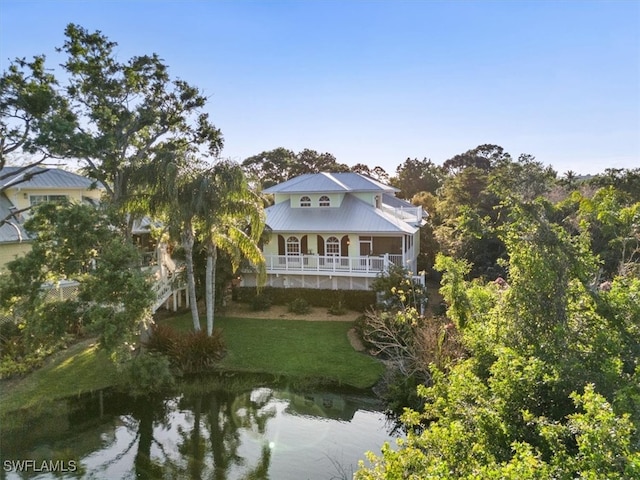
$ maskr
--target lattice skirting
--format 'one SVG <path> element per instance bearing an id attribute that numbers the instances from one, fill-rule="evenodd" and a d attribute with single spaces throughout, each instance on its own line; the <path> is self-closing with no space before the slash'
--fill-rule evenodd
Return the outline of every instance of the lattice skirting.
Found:
<path id="1" fill-rule="evenodd" d="M 277 276 L 273 274 L 268 274 L 266 286 L 282 288 L 298 288 L 348 290 L 369 290 L 371 284 L 376 278 L 360 277 L 352 277 L 317 275 L 285 275 L 281 274 Z M 256 277 L 252 274 L 243 274 L 242 286 L 256 286 Z"/>

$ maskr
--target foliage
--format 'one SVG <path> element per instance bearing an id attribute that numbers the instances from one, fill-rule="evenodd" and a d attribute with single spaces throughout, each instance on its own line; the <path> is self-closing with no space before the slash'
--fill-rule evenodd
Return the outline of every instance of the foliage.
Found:
<path id="1" fill-rule="evenodd" d="M 594 253 L 599 255 L 603 262 L 603 272 L 606 278 L 612 278 L 615 274 L 625 275 L 625 269 L 632 271 L 640 261 L 640 202 L 632 203 L 628 194 L 609 186 L 597 190 L 591 199 L 575 195 L 572 200 L 578 203 L 578 208 L 576 216 L 582 230 L 587 230 L 591 238 L 591 248 Z"/>
<path id="2" fill-rule="evenodd" d="M 124 353 L 136 343 L 138 333 L 145 329 L 150 319 L 150 308 L 154 297 L 147 276 L 139 268 L 139 253 L 135 247 L 120 237 L 115 237 L 106 246 L 95 271 L 81 283 L 79 297 L 85 307 L 83 316 L 87 323 L 91 325 L 91 331 L 99 335 L 101 346 L 112 352 Z"/>
<path id="3" fill-rule="evenodd" d="M 363 290 L 353 290 L 347 291 L 341 290 L 319 289 L 287 288 L 265 287 L 258 292 L 255 287 L 236 287 L 237 298 L 242 302 L 252 305 L 253 299 L 257 296 L 265 296 L 270 299 L 271 303 L 278 305 L 285 305 L 293 301 L 298 298 L 302 298 L 308 302 L 312 307 L 327 308 L 331 308 L 334 304 L 337 298 L 341 300 L 345 308 L 355 311 L 363 312 L 369 307 L 376 303 L 376 297 L 375 292 Z"/>
<path id="4" fill-rule="evenodd" d="M 265 311 L 270 309 L 272 303 L 271 296 L 266 293 L 261 293 L 256 295 L 251 298 L 250 303 L 251 310 L 256 311 Z"/>
<path id="5" fill-rule="evenodd" d="M 4 169 L 8 156 L 22 151 L 37 156 L 12 175 L 17 183 L 11 182 L 14 186 L 30 179 L 32 175 L 27 175 L 21 180 L 17 178 L 19 174 L 23 173 L 33 166 L 40 164 L 52 155 L 47 146 L 56 144 L 57 150 L 64 151 L 67 146 L 63 140 L 70 127 L 75 124 L 75 118 L 70 109 L 66 98 L 58 92 L 58 85 L 54 76 L 46 69 L 44 56 L 36 56 L 30 61 L 23 59 L 14 60 L 0 78 L 0 138 L 2 139 L 0 153 L 0 170 Z M 4 174 L 0 179 L 10 178 Z M 5 185 L 0 190 L 5 190 Z"/>
<path id="6" fill-rule="evenodd" d="M 470 358 L 431 369 L 431 384 L 417 386 L 425 404 L 421 411 L 408 410 L 401 418 L 409 433 L 396 451 L 385 445 L 380 457 L 370 455 L 371 467 L 362 466 L 355 478 L 636 478 L 640 473 L 638 422 L 640 408 L 638 328 L 638 280 L 631 276 L 619 277 L 600 289 L 596 281 L 599 263 L 591 252 L 589 235 L 578 230 L 573 236 L 547 217 L 548 205 L 540 201 L 507 203 L 508 220 L 498 231 L 508 253 L 507 279 L 494 282 L 467 279 L 471 266 L 467 261 L 439 256 L 435 265 L 443 272 L 441 292 L 448 304 L 447 315 L 459 328 L 460 341 Z"/>
<path id="7" fill-rule="evenodd" d="M 157 325 L 153 327 L 151 337 L 147 343 L 147 348 L 151 351 L 166 355 L 173 367 L 181 374 L 191 374 L 209 371 L 224 355 L 226 350 L 222 332 L 218 329 L 214 330 L 213 335 L 209 336 L 204 332 L 180 332 L 166 325 Z"/>
<path id="8" fill-rule="evenodd" d="M 186 153 L 200 151 L 216 156 L 222 146 L 222 137 L 219 130 L 211 124 L 206 113 L 201 112 L 207 100 L 197 89 L 183 80 L 170 80 L 167 67 L 157 54 L 135 56 L 123 62 L 116 58 L 117 43 L 110 40 L 99 31 L 91 32 L 77 25 L 69 24 L 65 30 L 66 41 L 59 50 L 67 56 L 62 66 L 69 79 L 65 93 L 77 117 L 78 126 L 70 138 L 70 154 L 84 162 L 88 173 L 103 183 L 113 203 L 120 206 L 134 199 L 145 179 L 146 168 L 168 156 L 186 161 Z"/>
<path id="9" fill-rule="evenodd" d="M 330 315 L 338 316 L 342 316 L 346 313 L 346 309 L 344 305 L 344 300 L 340 299 L 330 306 L 327 311 Z"/>
<path id="10" fill-rule="evenodd" d="M 311 308 L 309 304 L 304 298 L 299 298 L 294 300 L 288 304 L 288 311 L 292 313 L 301 314 L 305 314 L 310 312 Z"/>
<path id="11" fill-rule="evenodd" d="M 305 149 L 297 153 L 281 147 L 270 151 L 266 151 L 247 158 L 242 162 L 242 166 L 252 180 L 258 182 L 264 189 L 303 174 L 325 172 L 350 172 L 349 166 L 337 162 L 336 158 L 330 153 L 319 153 L 315 150 Z"/>
<path id="12" fill-rule="evenodd" d="M 398 194 L 401 198 L 410 199 L 415 195 L 421 192 L 428 192 L 434 194 L 442 184 L 444 176 L 442 169 L 430 160 L 426 158 L 422 160 L 407 158 L 396 170 L 396 175 L 390 182 L 402 191 Z"/>
<path id="13" fill-rule="evenodd" d="M 0 379 L 4 379 L 24 375 L 43 366 L 47 358 L 55 352 L 66 346 L 65 342 L 61 341 L 54 343 L 41 344 L 37 346 L 28 343 L 22 338 L 18 337 L 13 339 L 3 346 L 0 358 Z"/>
<path id="14" fill-rule="evenodd" d="M 385 309 L 391 310 L 407 306 L 420 310 L 426 304 L 427 298 L 425 287 L 413 280 L 410 271 L 401 266 L 395 265 L 391 265 L 387 271 L 380 274 L 372 283 L 371 287 L 377 294 L 379 303 L 383 305 Z"/>
<path id="15" fill-rule="evenodd" d="M 121 378 L 121 383 L 120 388 L 125 389 L 127 393 L 135 397 L 156 394 L 174 386 L 175 381 L 170 369 L 169 360 L 165 356 L 152 353 L 143 353 L 134 357 L 129 361 L 121 365 L 119 369 L 119 374 Z"/>
<path id="16" fill-rule="evenodd" d="M 481 382 L 462 365 L 451 374 L 444 387 L 444 378 L 439 377 L 434 387 L 421 390 L 424 397 L 436 397 L 436 403 L 427 403 L 424 414 L 409 410 L 402 418 L 408 425 L 430 419 L 429 427 L 418 431 L 408 431 L 406 440 L 398 440 L 398 450 L 384 444 L 380 458 L 369 452 L 367 456 L 372 465 L 366 468 L 363 461 L 354 478 L 364 480 L 397 478 L 418 479 L 426 478 L 475 479 L 479 478 L 522 479 L 557 478 L 608 478 L 615 479 L 636 478 L 640 472 L 640 455 L 631 442 L 632 425 L 627 417 L 616 415 L 603 397 L 595 393 L 592 386 L 587 386 L 583 395 L 572 395 L 577 411 L 565 419 L 565 425 L 523 412 L 523 416 L 532 424 L 535 437 L 544 446 L 547 453 L 525 441 L 514 440 L 510 443 L 505 435 L 507 426 L 493 407 Z"/>

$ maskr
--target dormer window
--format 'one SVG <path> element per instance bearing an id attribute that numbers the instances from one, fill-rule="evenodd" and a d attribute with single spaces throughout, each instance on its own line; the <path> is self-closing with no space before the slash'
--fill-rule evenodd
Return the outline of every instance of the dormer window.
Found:
<path id="1" fill-rule="evenodd" d="M 324 196 L 324 195 L 319 198 L 319 206 L 322 207 L 330 207 L 330 199 L 328 196 Z"/>
<path id="2" fill-rule="evenodd" d="M 300 207 L 310 207 L 311 205 L 311 201 L 310 197 L 306 196 L 302 196 L 300 199 Z"/>

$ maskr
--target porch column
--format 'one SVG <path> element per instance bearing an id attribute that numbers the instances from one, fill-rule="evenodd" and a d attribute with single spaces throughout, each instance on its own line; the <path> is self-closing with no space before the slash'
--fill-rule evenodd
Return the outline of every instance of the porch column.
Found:
<path id="1" fill-rule="evenodd" d="M 406 263 L 407 243 L 407 236 L 403 234 L 402 239 L 402 267 L 406 269 Z"/>

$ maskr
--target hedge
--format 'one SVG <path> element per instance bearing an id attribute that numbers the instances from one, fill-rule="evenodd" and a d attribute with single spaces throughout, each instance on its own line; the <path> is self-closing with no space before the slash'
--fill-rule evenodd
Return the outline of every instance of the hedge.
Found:
<path id="1" fill-rule="evenodd" d="M 310 305 L 315 307 L 328 308 L 334 306 L 340 301 L 345 308 L 350 310 L 362 312 L 372 305 L 376 304 L 376 294 L 374 291 L 362 290 L 339 290 L 323 289 L 289 288 L 264 287 L 258 294 L 268 296 L 271 300 L 272 304 L 281 305 L 287 305 L 297 299 L 303 299 Z M 255 287 L 236 287 L 234 290 L 234 298 L 243 303 L 250 303 L 258 293 Z"/>

